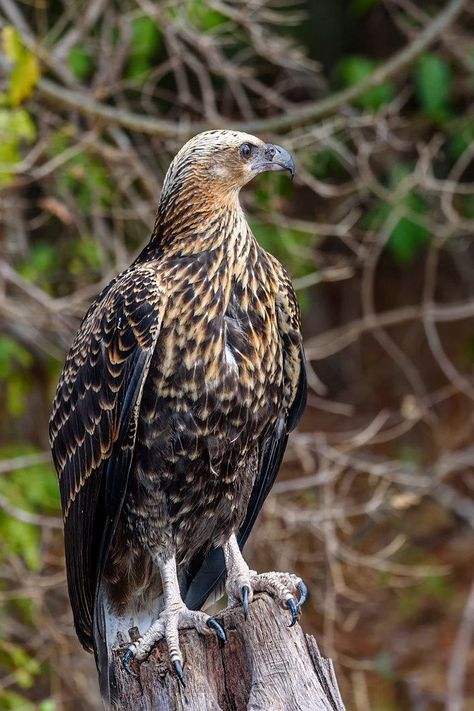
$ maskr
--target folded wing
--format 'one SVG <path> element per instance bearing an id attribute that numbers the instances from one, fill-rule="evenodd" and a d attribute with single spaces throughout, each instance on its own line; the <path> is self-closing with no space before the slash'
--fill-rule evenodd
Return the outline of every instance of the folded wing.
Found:
<path id="1" fill-rule="evenodd" d="M 69 592 L 77 634 L 84 647 L 91 651 L 93 647 L 95 602 L 105 564 L 121 511 L 127 487 L 135 442 L 136 426 L 142 391 L 158 336 L 165 302 L 153 270 L 139 266 L 127 270 L 106 288 L 90 308 L 77 334 L 66 362 L 55 397 L 50 423 L 50 438 L 55 466 L 58 472 L 64 521 L 65 549 Z"/>

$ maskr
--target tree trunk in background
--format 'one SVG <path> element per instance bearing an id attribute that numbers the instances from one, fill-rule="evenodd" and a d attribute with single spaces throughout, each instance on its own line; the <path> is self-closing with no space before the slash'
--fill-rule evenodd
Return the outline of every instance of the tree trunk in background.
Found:
<path id="1" fill-rule="evenodd" d="M 304 634 L 299 624 L 289 629 L 289 614 L 276 605 L 268 596 L 257 596 L 250 607 L 249 618 L 245 622 L 241 608 L 226 609 L 218 619 L 222 622 L 229 641 L 223 645 L 213 636 L 203 636 L 192 630 L 181 633 L 180 638 L 184 661 L 186 688 L 181 689 L 169 666 L 165 644 L 161 642 L 141 665 L 136 665 L 137 677 L 127 674 L 122 663 L 122 653 L 116 652 L 114 664 L 118 686 L 118 710 L 133 711 L 344 711 L 331 660 L 321 658 L 314 638 Z"/>

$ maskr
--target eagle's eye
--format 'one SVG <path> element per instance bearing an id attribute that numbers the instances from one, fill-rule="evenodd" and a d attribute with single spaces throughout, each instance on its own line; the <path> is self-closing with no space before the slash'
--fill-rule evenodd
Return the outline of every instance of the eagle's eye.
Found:
<path id="1" fill-rule="evenodd" d="M 251 155 L 253 146 L 249 143 L 245 143 L 240 146 L 240 154 L 244 159 L 248 159 Z"/>

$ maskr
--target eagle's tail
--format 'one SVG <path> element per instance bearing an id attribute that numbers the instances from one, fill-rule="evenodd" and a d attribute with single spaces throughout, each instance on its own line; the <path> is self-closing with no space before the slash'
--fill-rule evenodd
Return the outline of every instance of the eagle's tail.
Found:
<path id="1" fill-rule="evenodd" d="M 117 701 L 117 682 L 114 671 L 113 652 L 122 648 L 124 653 L 130 638 L 130 629 L 137 627 L 141 635 L 152 625 L 159 613 L 162 606 L 162 596 L 151 602 L 148 597 L 146 606 L 130 605 L 119 613 L 111 603 L 106 584 L 102 583 L 97 594 L 94 618 L 94 654 L 98 673 L 101 695 L 107 708 L 115 708 Z"/>

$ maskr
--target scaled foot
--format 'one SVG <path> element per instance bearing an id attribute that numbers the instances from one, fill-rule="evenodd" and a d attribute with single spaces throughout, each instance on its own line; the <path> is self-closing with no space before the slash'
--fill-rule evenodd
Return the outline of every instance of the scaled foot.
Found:
<path id="1" fill-rule="evenodd" d="M 129 646 L 124 655 L 123 662 L 126 669 L 132 673 L 130 666 L 131 660 L 143 661 L 148 655 L 156 643 L 162 639 L 166 639 L 171 663 L 182 686 L 185 686 L 182 656 L 179 643 L 179 630 L 194 628 L 201 634 L 210 634 L 215 633 L 222 641 L 226 641 L 226 636 L 224 630 L 218 622 L 205 613 L 188 609 L 185 605 L 181 604 L 165 609 L 149 629 L 135 642 Z"/>
<path id="2" fill-rule="evenodd" d="M 249 569 L 240 551 L 234 535 L 226 545 L 224 549 L 227 571 L 227 577 L 226 588 L 230 603 L 242 604 L 245 618 L 247 618 L 249 605 L 253 598 L 254 593 L 263 592 L 268 594 L 282 605 L 290 610 L 291 616 L 290 627 L 296 623 L 302 607 L 307 597 L 307 589 L 302 579 L 292 573 L 274 572 L 269 572 L 258 574 L 254 571 Z"/>

